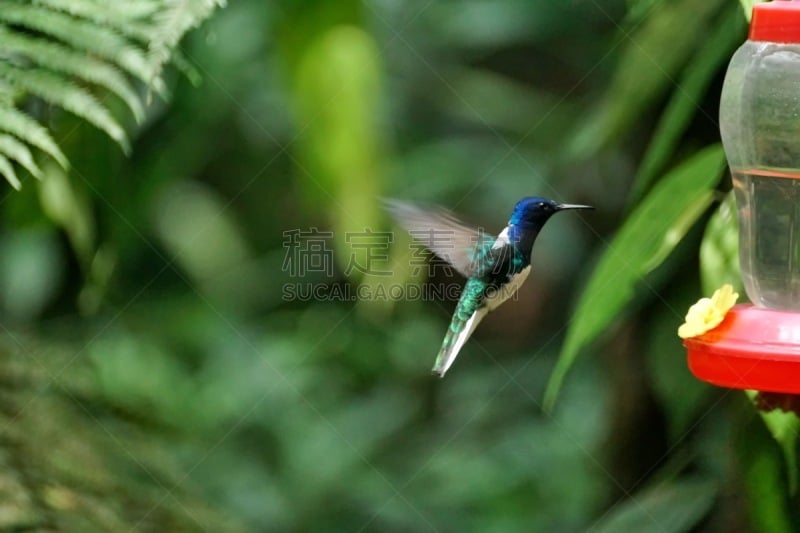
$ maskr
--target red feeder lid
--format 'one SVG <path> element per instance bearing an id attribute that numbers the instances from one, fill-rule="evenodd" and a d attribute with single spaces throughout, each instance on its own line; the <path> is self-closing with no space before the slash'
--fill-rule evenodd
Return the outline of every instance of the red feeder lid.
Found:
<path id="1" fill-rule="evenodd" d="M 779 43 L 800 43 L 800 1 L 790 0 L 776 0 L 771 2 L 759 3 L 753 6 L 749 35 L 749 40 Z"/>
<path id="2" fill-rule="evenodd" d="M 733 307 L 718 327 L 700 336 L 683 340 L 688 352 L 688 362 L 691 372 L 699 379 L 722 387 L 794 394 L 800 394 L 800 313 L 756 307 L 750 304 L 743 304 Z"/>

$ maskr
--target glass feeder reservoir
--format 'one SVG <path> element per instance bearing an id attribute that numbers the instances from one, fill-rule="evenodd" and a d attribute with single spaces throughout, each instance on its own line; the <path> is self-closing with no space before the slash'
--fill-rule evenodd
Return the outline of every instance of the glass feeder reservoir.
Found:
<path id="1" fill-rule="evenodd" d="M 754 5 L 748 40 L 733 55 L 723 86 L 720 108 L 720 126 L 724 149 L 732 174 L 739 221 L 740 267 L 747 295 L 754 305 L 736 305 L 718 327 L 700 336 L 686 339 L 690 368 L 697 378 L 722 386 L 783 393 L 800 394 L 800 0 L 777 0 Z"/>
<path id="2" fill-rule="evenodd" d="M 749 38 L 734 55 L 729 65 L 721 97 L 720 116 L 721 135 L 732 174 L 740 224 L 740 264 L 745 287 L 751 302 L 770 308 L 800 310 L 800 1 L 779 1 L 754 6 Z"/>

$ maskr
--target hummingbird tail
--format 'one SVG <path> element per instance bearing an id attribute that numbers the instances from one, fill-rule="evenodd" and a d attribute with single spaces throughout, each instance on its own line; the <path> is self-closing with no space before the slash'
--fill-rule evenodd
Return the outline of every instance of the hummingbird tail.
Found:
<path id="1" fill-rule="evenodd" d="M 463 346 L 488 311 L 487 307 L 476 309 L 467 321 L 461 320 L 458 316 L 454 316 L 436 359 L 432 372 L 436 374 L 440 377 L 444 377 L 445 374 L 454 361 Z"/>

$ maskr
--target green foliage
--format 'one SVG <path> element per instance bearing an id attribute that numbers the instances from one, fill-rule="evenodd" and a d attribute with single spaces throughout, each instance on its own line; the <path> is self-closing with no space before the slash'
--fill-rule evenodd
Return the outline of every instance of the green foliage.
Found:
<path id="1" fill-rule="evenodd" d="M 54 224 L 62 228 L 66 234 L 74 251 L 83 265 L 87 264 L 91 259 L 95 244 L 95 222 L 91 214 L 91 206 L 88 199 L 68 178 L 65 172 L 59 167 L 51 163 L 45 165 L 40 187 L 38 188 L 39 200 L 42 210 Z"/>
<path id="2" fill-rule="evenodd" d="M 790 412 L 784 412 L 778 409 L 761 414 L 762 419 L 773 437 L 779 444 L 784 454 L 786 461 L 786 468 L 790 491 L 792 494 L 796 494 L 798 483 L 797 442 L 800 432 L 800 419 L 796 413 Z M 747 391 L 749 398 L 754 398 L 757 393 L 753 391 Z"/>
<path id="3" fill-rule="evenodd" d="M 723 284 L 731 284 L 742 299 L 746 297 L 743 286 L 739 264 L 738 221 L 734 194 L 732 190 L 726 195 L 707 223 L 704 235 L 699 248 L 699 261 L 701 285 L 704 294 L 711 294 Z"/>
<path id="4" fill-rule="evenodd" d="M 29 320 L 41 314 L 43 310 L 56 295 L 63 280 L 64 270 L 63 258 L 58 252 L 58 238 L 56 232 L 49 227 L 16 232 L 11 235 L 6 235 L 0 242 L 0 253 L 6 258 L 0 269 L 0 299 L 5 316 L 13 320 Z"/>
<path id="5" fill-rule="evenodd" d="M 605 94 L 596 107 L 595 113 L 588 118 L 578 134 L 573 138 L 570 152 L 580 157 L 588 156 L 605 147 L 623 132 L 635 126 L 643 111 L 651 106 L 660 97 L 675 86 L 674 94 L 684 96 L 684 84 L 676 84 L 675 79 L 691 57 L 695 66 L 693 54 L 698 48 L 718 50 L 717 38 L 708 47 L 699 45 L 705 42 L 709 28 L 718 24 L 719 11 L 727 3 L 722 0 L 710 0 L 701 4 L 691 0 L 682 0 L 673 2 L 657 2 L 650 7 L 646 17 L 634 23 L 631 28 L 622 28 L 619 45 L 622 49 L 619 64 Z M 723 38 L 730 43 L 730 33 L 735 33 L 736 27 L 725 27 L 727 34 Z M 704 65 L 704 70 L 714 70 L 715 64 Z M 678 34 L 682 35 L 680 39 L 674 38 Z"/>
<path id="6" fill-rule="evenodd" d="M 205 530 L 390 531 L 723 530 L 732 523 L 770 531 L 797 530 L 800 506 L 790 493 L 792 422 L 770 423 L 779 445 L 741 394 L 727 394 L 691 377 L 676 330 L 688 306 L 710 289 L 737 278 L 735 212 L 725 179 L 715 120 L 725 60 L 745 36 L 737 2 L 621 0 L 599 4 L 546 2 L 377 2 L 308 0 L 286 3 L 241 0 L 213 13 L 201 32 L 187 32 L 220 4 L 209 0 L 8 0 L 0 8 L 0 72 L 7 78 L 0 91 L 0 171 L 15 185 L 35 175 L 42 181 L 0 199 L 0 378 L 3 382 L 0 502 L 30 500 L 10 519 L 0 503 L 0 528 Z M 347 233 L 390 230 L 375 198 L 381 195 L 441 204 L 490 232 L 500 231 L 515 200 L 531 194 L 596 206 L 596 211 L 555 217 L 536 240 L 532 274 L 516 298 L 488 315 L 445 380 L 428 375 L 458 294 L 374 298 L 377 286 L 460 287 L 464 280 L 427 266 L 406 235 L 395 235 L 373 264 L 392 275 L 368 275 L 348 268 L 356 257 Z M 324 236 L 307 246 L 324 252 L 324 261 L 302 275 L 292 270 L 290 235 L 313 230 Z M 172 76 L 164 67 L 169 58 L 190 76 Z M 129 158 L 118 147 L 123 138 L 132 147 Z"/>
<path id="7" fill-rule="evenodd" d="M 768 0 L 740 0 L 741 7 L 743 10 L 745 18 L 749 22 L 751 19 L 753 6 L 758 3 L 764 2 Z"/>
<path id="8" fill-rule="evenodd" d="M 754 530 L 772 533 L 787 533 L 794 530 L 792 509 L 795 505 L 786 491 L 785 465 L 778 454 L 772 453 L 770 446 L 770 437 L 764 429 L 763 422 L 751 416 L 749 422 L 744 429 L 753 435 L 738 451 L 742 456 L 742 474 L 744 478 L 748 505 L 751 510 L 750 524 Z M 774 420 L 784 418 L 786 416 L 777 416 Z"/>
<path id="9" fill-rule="evenodd" d="M 315 128 L 305 128 L 298 132 L 297 142 L 301 148 L 299 169 L 307 194 L 319 201 L 332 201 L 335 211 L 334 230 L 341 234 L 380 226 L 380 208 L 375 199 L 382 195 L 381 136 L 375 118 L 379 108 L 380 67 L 376 59 L 378 50 L 374 40 L 365 30 L 349 25 L 337 25 L 324 32 L 311 42 L 300 56 L 296 65 L 293 92 L 295 113 L 298 124 L 315 123 Z M 347 252 L 339 249 L 339 254 L 345 261 Z"/>
<path id="10" fill-rule="evenodd" d="M 637 201 L 669 161 L 696 112 L 698 104 L 707 90 L 714 75 L 729 59 L 730 51 L 740 41 L 744 25 L 739 12 L 734 9 L 728 9 L 720 23 L 715 26 L 703 47 L 688 65 L 677 81 L 677 89 L 673 91 L 666 107 L 660 116 L 655 131 L 637 171 L 631 191 L 631 201 Z"/>
<path id="11" fill-rule="evenodd" d="M 66 169 L 68 163 L 66 158 L 47 130 L 26 114 L 12 107 L 0 103 L 0 130 L 15 135 L 19 142 L 26 143 L 43 151 L 51 156 Z M 15 145 L 12 141 L 10 147 L 7 142 L 4 153 L 11 157 L 15 156 L 9 149 Z M 17 151 L 17 155 L 27 162 L 27 154 L 23 151 Z M 15 183 L 12 175 L 11 183 L 19 188 L 18 179 Z M 36 175 L 41 173 L 37 166 L 33 166 Z M 29 165 L 36 165 L 32 160 Z"/>
<path id="12" fill-rule="evenodd" d="M 114 116 L 104 94 L 108 92 L 121 100 L 140 124 L 144 118 L 144 103 L 135 84 L 137 79 L 163 93 L 165 87 L 160 73 L 184 34 L 205 19 L 223 0 L 139 0 L 121 3 L 92 0 L 39 0 L 35 2 L 5 1 L 0 12 L 0 131 L 7 133 L 0 145 L 0 173 L 17 189 L 22 185 L 10 161 L 15 162 L 35 177 L 41 177 L 41 171 L 29 149 L 37 148 L 53 158 L 66 170 L 67 161 L 51 133 L 36 122 L 24 107 L 32 97 L 70 112 L 103 131 L 127 153 L 130 143 L 122 120 Z"/>
<path id="13" fill-rule="evenodd" d="M 199 531 L 206 528 L 229 531 L 245 530 L 237 520 L 210 509 L 203 498 L 177 485 L 183 472 L 161 451 L 170 442 L 165 439 L 154 440 L 145 428 L 110 418 L 92 407 L 100 397 L 87 360 L 75 361 L 73 352 L 62 344 L 46 344 L 19 333 L 0 338 L 0 365 L 6 382 L 0 419 L 3 429 L 3 441 L 0 445 L 0 528 L 7 531 L 46 529 L 93 532 L 126 530 L 132 527 L 178 531 Z M 167 486 L 172 489 L 166 498 Z"/>
<path id="14" fill-rule="evenodd" d="M 635 290 L 643 285 L 649 290 L 655 290 L 646 280 L 646 276 L 661 264 L 709 206 L 713 198 L 713 190 L 720 179 L 725 161 L 721 146 L 717 145 L 703 150 L 665 176 L 642 203 L 633 211 L 606 250 L 580 298 L 557 365 L 553 373 L 545 398 L 545 408 L 552 408 L 563 379 L 579 352 L 600 333 L 609 327 L 633 297 Z"/>
<path id="15" fill-rule="evenodd" d="M 656 527 L 667 533 L 677 533 L 691 531 L 709 510 L 719 489 L 713 483 L 706 480 L 688 478 L 673 483 L 660 485 L 644 491 L 607 515 L 598 523 L 593 525 L 593 530 L 603 533 L 621 533 L 633 531 L 644 531 Z"/>
<path id="16" fill-rule="evenodd" d="M 169 60 L 184 34 L 194 28 L 211 15 L 216 7 L 222 7 L 226 4 L 226 0 L 163 0 L 159 9 L 151 11 L 154 18 L 153 29 L 145 33 L 148 43 L 149 62 L 153 71 L 153 79 L 160 74 L 164 66 Z"/>

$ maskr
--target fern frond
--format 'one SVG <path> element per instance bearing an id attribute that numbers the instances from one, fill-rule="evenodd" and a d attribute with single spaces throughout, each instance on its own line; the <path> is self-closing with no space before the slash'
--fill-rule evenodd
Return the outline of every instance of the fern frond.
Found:
<path id="1" fill-rule="evenodd" d="M 126 36 L 134 38 L 144 43 L 148 42 L 152 28 L 151 18 L 162 8 L 162 2 L 158 0 L 140 0 L 123 2 L 102 0 L 34 0 L 34 4 L 45 6 L 49 8 L 87 19 L 101 26 L 107 26 Z"/>
<path id="2" fill-rule="evenodd" d="M 164 8 L 155 16 L 156 24 L 149 46 L 149 59 L 156 75 L 160 74 L 163 67 L 169 60 L 181 39 L 188 31 L 196 27 L 204 20 L 218 7 L 224 7 L 226 0 L 164 0 Z"/>
<path id="3" fill-rule="evenodd" d="M 66 79 L 41 69 L 25 69 L 14 66 L 6 62 L 0 62 L 0 77 L 12 86 L 24 89 L 50 103 L 61 107 L 88 121 L 105 132 L 128 152 L 129 148 L 127 136 L 122 128 L 106 109 L 88 92 L 74 85 Z"/>
<path id="4" fill-rule="evenodd" d="M 29 96 L 70 112 L 105 132 L 127 152 L 129 148 L 126 132 L 107 107 L 93 92 L 102 88 L 122 100 L 139 123 L 144 119 L 144 101 L 136 86 L 137 79 L 159 94 L 166 95 L 166 88 L 161 76 L 165 64 L 172 59 L 179 67 L 184 65 L 180 58 L 175 59 L 177 45 L 186 32 L 195 27 L 218 7 L 224 5 L 224 0 L 0 0 L 0 172 L 15 188 L 20 185 L 14 165 L 18 165 L 37 177 L 43 175 L 32 152 L 33 148 L 43 151 L 67 169 L 67 160 L 48 130 L 17 107 Z"/>
<path id="5" fill-rule="evenodd" d="M 0 134 L 0 153 L 8 158 L 17 162 L 31 174 L 40 180 L 42 176 L 42 172 L 35 162 L 32 154 L 26 145 L 18 140 L 14 137 L 6 134 Z"/>
<path id="6" fill-rule="evenodd" d="M 11 106 L 4 104 L 0 104 L 0 131 L 12 134 L 22 141 L 36 147 L 49 155 L 59 163 L 65 169 L 69 168 L 69 163 L 67 159 L 46 129 L 33 119 L 26 114 Z"/>
<path id="7" fill-rule="evenodd" d="M 14 106 L 17 101 L 23 96 L 22 92 L 10 86 L 4 82 L 0 78 L 0 106 Z"/>
<path id="8" fill-rule="evenodd" d="M 163 6 L 163 0 L 139 0 L 123 2 L 108 2 L 108 0 L 33 0 L 33 5 L 40 5 L 92 20 L 101 25 L 107 25 L 122 31 L 134 21 L 146 21 L 158 12 Z"/>
<path id="9" fill-rule="evenodd" d="M 74 50 L 54 41 L 41 39 L 17 32 L 7 30 L 0 25 L 0 55 L 12 55 L 25 58 L 29 61 L 54 71 L 63 73 L 90 82 L 107 89 L 124 101 L 138 122 L 143 121 L 144 113 L 143 105 L 130 84 L 122 74 L 109 64 Z"/>
<path id="10" fill-rule="evenodd" d="M 13 187 L 17 190 L 21 190 L 21 183 L 18 178 L 10 161 L 2 155 L 0 155 L 0 174 L 2 174 L 11 185 Z"/>
<path id="11" fill-rule="evenodd" d="M 0 21 L 38 31 L 55 38 L 72 47 L 88 52 L 118 65 L 125 70 L 146 83 L 159 82 L 144 53 L 123 37 L 111 30 L 88 21 L 59 11 L 45 10 L 32 5 L 21 4 L 4 0 L 0 14 Z M 159 90 L 158 85 L 154 85 L 155 90 Z"/>

